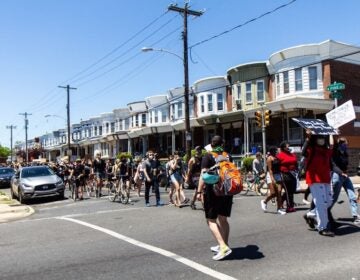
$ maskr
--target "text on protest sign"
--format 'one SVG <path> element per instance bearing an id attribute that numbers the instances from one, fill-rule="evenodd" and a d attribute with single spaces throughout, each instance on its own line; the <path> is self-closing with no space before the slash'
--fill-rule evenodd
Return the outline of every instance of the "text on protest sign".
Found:
<path id="1" fill-rule="evenodd" d="M 337 135 L 338 133 L 337 129 L 331 126 L 327 123 L 322 120 L 318 119 L 311 119 L 295 118 L 291 118 L 302 127 L 306 129 L 308 129 L 315 135 Z"/>

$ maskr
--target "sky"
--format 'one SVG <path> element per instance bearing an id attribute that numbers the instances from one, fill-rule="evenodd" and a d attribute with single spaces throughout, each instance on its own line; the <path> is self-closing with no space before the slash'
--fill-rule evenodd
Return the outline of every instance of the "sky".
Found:
<path id="1" fill-rule="evenodd" d="M 24 112 L 29 114 L 28 136 L 29 140 L 66 126 L 66 90 L 57 86 L 69 85 L 77 89 L 70 92 L 70 118 L 72 124 L 120 108 L 126 108 L 127 104 L 154 95 L 165 94 L 167 90 L 183 85 L 183 64 L 180 58 L 162 51 L 142 52 L 141 47 L 150 47 L 167 50 L 181 57 L 183 53 L 181 34 L 184 20 L 178 13 L 167 10 L 168 5 L 176 3 L 182 8 L 185 1 L 154 0 L 0 0 L 0 145 L 10 147 L 10 130 L 7 126 L 14 125 L 13 142 L 25 140 Z M 267 60 L 271 54 L 287 48 L 303 44 L 318 43 L 331 39 L 360 47 L 360 20 L 358 16 L 360 0 L 189 0 L 190 9 L 204 12 L 201 17 L 188 17 L 188 37 L 190 50 L 189 69 L 190 86 L 199 79 L 216 76 L 225 76 L 228 69 L 243 63 Z M 270 11 L 274 11 L 247 24 L 243 24 Z M 275 11 L 276 7 L 289 4 Z"/>

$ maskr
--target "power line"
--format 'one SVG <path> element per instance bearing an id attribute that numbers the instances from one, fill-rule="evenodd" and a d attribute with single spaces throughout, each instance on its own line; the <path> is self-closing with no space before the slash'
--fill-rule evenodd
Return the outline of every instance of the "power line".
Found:
<path id="1" fill-rule="evenodd" d="M 97 68 L 88 74 L 85 75 L 71 82 L 75 83 L 84 79 L 90 76 L 103 69 L 109 65 L 116 61 L 120 58 L 126 55 L 135 49 L 145 41 L 153 36 L 166 26 L 178 16 L 175 16 L 162 25 L 152 33 L 150 34 L 139 42 L 134 45 L 133 45 L 126 50 L 121 54 L 117 56 L 105 64 Z M 94 78 L 90 80 L 89 81 L 93 81 L 99 77 L 101 77 L 112 71 L 118 67 L 114 67 L 109 70 L 108 70 Z M 89 82 L 87 81 L 83 83 L 82 84 Z"/>
<path id="2" fill-rule="evenodd" d="M 277 11 L 290 5 L 297 1 L 298 0 L 291 0 L 291 1 L 285 4 L 279 6 L 274 9 L 264 13 L 241 24 L 238 25 L 228 30 L 222 32 L 209 38 L 196 43 L 189 47 L 191 49 L 190 50 L 195 47 L 205 43 L 219 37 L 231 32 L 248 24 L 256 21 L 266 16 L 276 12 Z"/>
<path id="3" fill-rule="evenodd" d="M 124 42 L 102 57 L 87 67 L 83 70 L 79 72 L 72 77 L 70 78 L 66 81 L 64 82 L 70 81 L 84 73 L 104 60 L 131 41 L 143 32 L 168 13 L 168 11 L 165 12 L 153 20 L 148 24 L 132 36 Z"/>

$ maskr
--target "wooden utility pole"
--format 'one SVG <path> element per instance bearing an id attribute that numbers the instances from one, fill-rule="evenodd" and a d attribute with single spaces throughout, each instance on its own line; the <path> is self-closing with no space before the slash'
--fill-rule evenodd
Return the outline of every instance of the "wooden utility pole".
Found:
<path id="1" fill-rule="evenodd" d="M 7 129 L 10 129 L 10 146 L 11 148 L 10 147 L 11 151 L 11 162 L 13 162 L 13 129 L 16 129 L 16 126 L 12 125 L 6 126 Z"/>
<path id="2" fill-rule="evenodd" d="M 26 155 L 25 162 L 28 163 L 28 119 L 27 117 L 32 114 L 25 112 L 26 113 L 21 113 L 18 115 L 22 115 L 24 116 L 25 124 L 25 151 Z"/>
<path id="3" fill-rule="evenodd" d="M 196 16 L 200 16 L 204 13 L 200 11 L 188 10 L 188 4 L 186 1 L 184 8 L 180 8 L 175 4 L 171 4 L 168 8 L 169 11 L 174 11 L 182 14 L 184 18 L 183 44 L 183 48 L 184 54 L 183 53 L 184 75 L 184 92 L 185 114 L 185 128 L 186 150 L 187 160 L 190 160 L 191 156 L 191 147 L 192 139 L 190 127 L 189 103 L 189 84 L 188 61 L 188 34 L 187 21 L 188 15 Z"/>
<path id="4" fill-rule="evenodd" d="M 63 88 L 67 90 L 67 107 L 66 105 L 67 111 L 67 139 L 68 149 L 67 153 L 69 161 L 70 163 L 71 155 L 71 143 L 70 138 L 71 140 L 70 133 L 70 90 L 76 90 L 77 88 L 70 87 L 69 85 L 65 86 L 58 86 L 59 88 Z"/>

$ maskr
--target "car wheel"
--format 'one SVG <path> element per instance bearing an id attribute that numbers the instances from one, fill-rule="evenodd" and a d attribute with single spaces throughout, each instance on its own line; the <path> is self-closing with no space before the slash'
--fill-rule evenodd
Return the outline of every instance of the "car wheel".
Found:
<path id="1" fill-rule="evenodd" d="M 20 203 L 20 204 L 24 204 L 25 202 L 26 201 L 22 192 L 20 188 L 18 194 L 18 199 Z"/>

